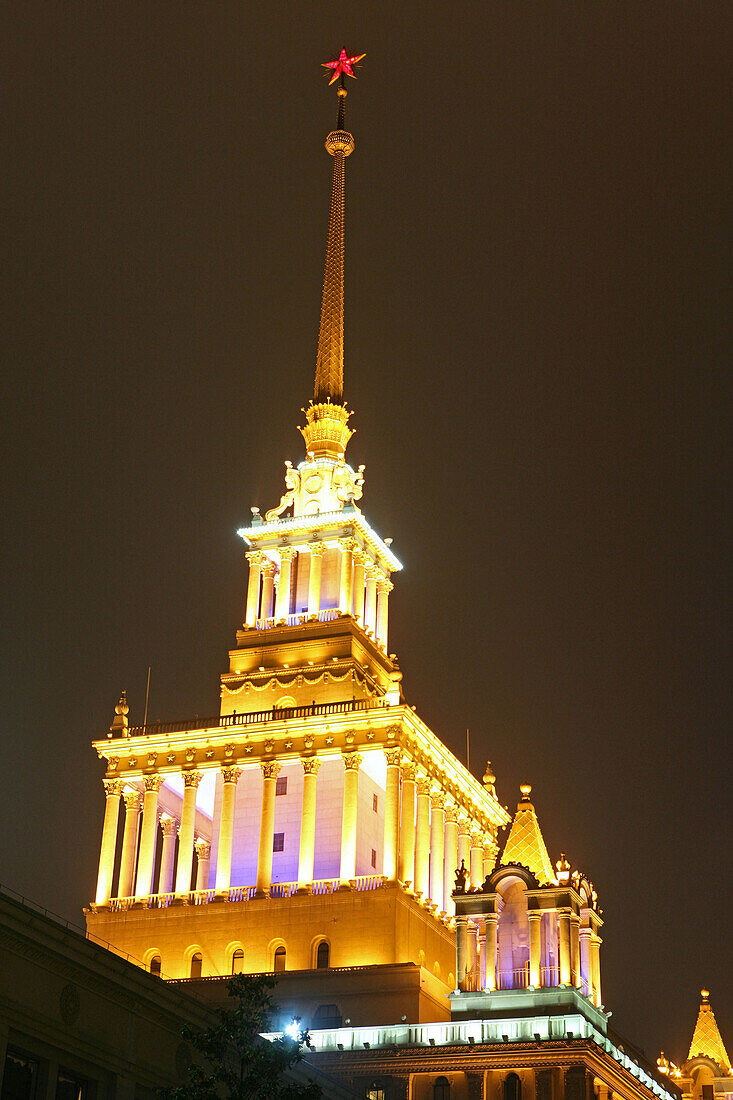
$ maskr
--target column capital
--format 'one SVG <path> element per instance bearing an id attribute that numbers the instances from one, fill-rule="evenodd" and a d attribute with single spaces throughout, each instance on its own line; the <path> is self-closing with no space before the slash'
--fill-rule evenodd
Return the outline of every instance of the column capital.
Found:
<path id="1" fill-rule="evenodd" d="M 364 562 L 365 573 L 368 579 L 376 581 L 379 575 L 379 569 L 370 557 L 367 555 Z"/>
<path id="2" fill-rule="evenodd" d="M 296 547 L 289 545 L 277 548 L 281 561 L 293 561 L 298 551 Z"/>
<path id="3" fill-rule="evenodd" d="M 377 578 L 377 591 L 383 594 L 388 594 L 393 590 L 394 586 L 385 576 L 382 576 Z"/>
<path id="4" fill-rule="evenodd" d="M 201 837 L 196 837 L 194 843 L 194 847 L 199 860 L 210 858 L 211 848 L 210 842 Z"/>
<path id="5" fill-rule="evenodd" d="M 146 793 L 151 791 L 157 793 L 164 782 L 164 777 L 157 773 L 156 774 L 143 776 L 143 781 Z"/>
<path id="6" fill-rule="evenodd" d="M 459 808 L 458 811 L 457 818 L 459 835 L 469 835 L 470 829 L 470 820 L 465 811 Z"/>
<path id="7" fill-rule="evenodd" d="M 195 770 L 183 771 L 182 775 L 185 788 L 198 788 L 199 785 L 203 777 L 203 773 Z"/>
<path id="8" fill-rule="evenodd" d="M 264 559 L 261 565 L 262 573 L 265 578 L 270 579 L 274 577 L 276 570 L 275 563 L 264 555 L 263 556 Z"/>
<path id="9" fill-rule="evenodd" d="M 495 912 L 485 912 L 484 917 L 485 923 L 488 925 L 492 924 L 496 926 L 498 924 L 499 914 Z"/>
<path id="10" fill-rule="evenodd" d="M 245 557 L 251 565 L 260 565 L 264 562 L 266 557 L 262 551 L 258 550 L 254 550 L 245 552 Z"/>
<path id="11" fill-rule="evenodd" d="M 123 784 L 121 780 L 103 780 L 103 785 L 105 793 L 105 797 L 108 798 L 121 795 L 123 787 Z"/>
<path id="12" fill-rule="evenodd" d="M 347 537 L 338 539 L 340 549 L 343 553 L 354 552 L 357 546 L 355 539 L 352 537 Z"/>
<path id="13" fill-rule="evenodd" d="M 355 565 L 365 565 L 368 558 L 367 553 L 362 549 L 356 546 L 353 552 L 353 560 Z"/>
<path id="14" fill-rule="evenodd" d="M 281 764 L 276 760 L 270 760 L 266 761 L 262 760 L 260 764 L 264 779 L 276 779 L 281 769 Z M 235 769 L 239 772 L 241 769 Z"/>
<path id="15" fill-rule="evenodd" d="M 433 791 L 431 795 L 431 805 L 433 810 L 444 811 L 445 807 L 446 797 L 444 792 L 440 790 L 436 791 Z"/>
<path id="16" fill-rule="evenodd" d="M 384 753 L 386 760 L 388 766 L 399 766 L 402 758 L 402 748 L 384 748 Z"/>
<path id="17" fill-rule="evenodd" d="M 458 817 L 458 806 L 453 800 L 448 798 L 445 803 L 445 822 L 447 823 L 456 824 Z"/>
<path id="18" fill-rule="evenodd" d="M 174 817 L 164 814 L 160 817 L 160 825 L 163 835 L 167 837 L 176 835 L 178 830 L 178 822 Z"/>
<path id="19" fill-rule="evenodd" d="M 325 543 L 318 541 L 316 542 L 308 543 L 308 548 L 312 556 L 322 556 L 326 553 L 327 547 Z"/>
<path id="20" fill-rule="evenodd" d="M 363 761 L 363 755 L 357 752 L 342 752 L 342 760 L 346 771 L 351 770 L 358 771 Z"/>
<path id="21" fill-rule="evenodd" d="M 428 777 L 418 777 L 416 781 L 416 791 L 418 796 L 430 796 L 431 781 Z"/>
<path id="22" fill-rule="evenodd" d="M 414 782 L 416 775 L 416 766 L 414 762 L 410 760 L 406 760 L 401 763 L 401 770 L 403 782 Z"/>
<path id="23" fill-rule="evenodd" d="M 471 848 L 480 848 L 483 854 L 484 838 L 482 833 L 472 829 L 470 836 L 470 840 Z"/>
<path id="24" fill-rule="evenodd" d="M 130 791 L 125 793 L 123 797 L 126 809 L 126 812 L 130 812 L 136 809 L 139 813 L 141 806 L 141 799 L 138 791 Z"/>
<path id="25" fill-rule="evenodd" d="M 539 922 L 543 914 L 543 910 L 528 910 L 527 913 L 529 923 Z"/>
<path id="26" fill-rule="evenodd" d="M 232 784 L 236 785 L 241 774 L 241 768 L 234 766 L 223 766 L 221 769 L 222 779 L 225 784 Z"/>
<path id="27" fill-rule="evenodd" d="M 322 760 L 314 755 L 309 757 L 302 757 L 301 762 L 303 769 L 305 775 L 317 775 L 320 769 Z"/>

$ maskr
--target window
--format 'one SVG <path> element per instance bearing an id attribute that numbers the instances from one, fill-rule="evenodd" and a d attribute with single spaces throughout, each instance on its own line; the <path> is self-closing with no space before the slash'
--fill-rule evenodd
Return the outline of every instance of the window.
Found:
<path id="1" fill-rule="evenodd" d="M 318 1006 L 313 1018 L 312 1026 L 314 1030 L 341 1027 L 342 1023 L 342 1017 L 337 1004 L 323 1004 Z"/>
<path id="2" fill-rule="evenodd" d="M 321 941 L 318 945 L 316 956 L 316 969 L 325 969 L 329 968 L 330 950 L 329 944 L 325 941 Z"/>
<path id="3" fill-rule="evenodd" d="M 373 812 L 376 813 L 378 812 L 378 796 L 375 792 L 375 794 L 373 794 Z"/>
<path id="4" fill-rule="evenodd" d="M 21 1055 L 8 1051 L 5 1060 L 2 1084 L 2 1100 L 33 1100 L 38 1076 L 38 1063 Z"/>
<path id="5" fill-rule="evenodd" d="M 377 853 L 375 849 L 371 849 L 371 866 L 376 869 L 377 863 Z"/>
<path id="6" fill-rule="evenodd" d="M 504 1100 L 521 1100 L 521 1081 L 519 1077 L 516 1073 L 509 1073 L 504 1082 L 503 1093 Z"/>
<path id="7" fill-rule="evenodd" d="M 275 950 L 274 957 L 274 966 L 273 968 L 275 972 L 283 972 L 286 968 L 286 949 L 284 946 L 280 946 Z"/>
<path id="8" fill-rule="evenodd" d="M 385 1100 L 386 1095 L 383 1087 L 376 1083 L 372 1083 L 367 1088 L 365 1096 L 366 1096 L 366 1100 Z"/>
<path id="9" fill-rule="evenodd" d="M 189 978 L 200 978 L 202 974 L 202 955 L 199 951 L 192 955 L 190 962 L 190 967 Z"/>
<path id="10" fill-rule="evenodd" d="M 77 1077 L 63 1070 L 59 1070 L 57 1080 L 55 1095 L 56 1100 L 85 1100 L 87 1089 L 87 1082 L 83 1079 Z"/>
<path id="11" fill-rule="evenodd" d="M 281 776 L 276 778 L 276 787 L 275 792 L 276 796 L 287 795 L 287 783 L 288 781 L 286 776 Z"/>
<path id="12" fill-rule="evenodd" d="M 231 973 L 234 974 L 243 972 L 244 962 L 244 952 L 242 948 L 236 948 L 232 955 Z"/>
<path id="13" fill-rule="evenodd" d="M 714 1093 L 714 1089 L 713 1085 L 707 1084 L 708 1085 L 703 1084 L 702 1089 L 702 1100 L 713 1100 Z"/>
<path id="14" fill-rule="evenodd" d="M 284 851 L 284 832 L 280 832 L 278 833 L 274 833 L 273 840 L 273 852 L 280 852 Z"/>
<path id="15" fill-rule="evenodd" d="M 151 957 L 149 967 L 150 973 L 160 976 L 161 972 L 161 956 L 157 954 Z"/>
<path id="16" fill-rule="evenodd" d="M 450 1100 L 450 1084 L 448 1080 L 445 1076 L 440 1076 L 435 1082 L 433 1089 L 433 1100 Z"/>

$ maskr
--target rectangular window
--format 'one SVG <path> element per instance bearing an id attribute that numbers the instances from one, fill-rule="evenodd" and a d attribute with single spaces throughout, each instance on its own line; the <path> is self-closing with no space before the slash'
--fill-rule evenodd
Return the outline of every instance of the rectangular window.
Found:
<path id="1" fill-rule="evenodd" d="M 87 1082 L 80 1078 L 63 1070 L 60 1070 L 57 1078 L 56 1095 L 56 1100 L 86 1100 L 87 1090 Z"/>
<path id="2" fill-rule="evenodd" d="M 275 789 L 276 796 L 285 795 L 287 794 L 287 777 L 277 777 L 276 780 L 276 791 Z"/>
<path id="3" fill-rule="evenodd" d="M 707 1085 L 703 1084 L 702 1089 L 702 1100 L 713 1100 L 714 1089 L 712 1085 Z"/>
<path id="4" fill-rule="evenodd" d="M 34 1100 L 38 1075 L 38 1063 L 22 1055 L 8 1051 L 6 1056 L 2 1084 L 2 1100 Z"/>
<path id="5" fill-rule="evenodd" d="M 377 813 L 378 811 L 378 796 L 375 792 L 375 794 L 373 794 L 373 812 Z"/>
<path id="6" fill-rule="evenodd" d="M 377 853 L 375 849 L 371 849 L 371 866 L 376 869 L 377 863 Z"/>
<path id="7" fill-rule="evenodd" d="M 273 852 L 280 852 L 284 851 L 284 832 L 280 832 L 278 833 L 274 833 L 273 842 Z"/>

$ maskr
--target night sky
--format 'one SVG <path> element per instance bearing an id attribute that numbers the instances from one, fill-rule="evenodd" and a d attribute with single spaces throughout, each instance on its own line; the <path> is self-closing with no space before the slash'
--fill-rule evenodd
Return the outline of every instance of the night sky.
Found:
<path id="1" fill-rule="evenodd" d="M 400 656 L 408 702 L 461 758 L 470 726 L 472 771 L 480 777 L 490 756 L 501 801 L 514 810 L 520 781 L 528 781 L 553 862 L 562 850 L 595 881 L 604 911 L 603 992 L 615 1025 L 655 1057 L 661 1045 L 675 1061 L 685 1058 L 704 984 L 727 1042 L 733 1047 L 729 721 L 728 455 L 725 449 L 727 237 L 730 4 L 692 2 L 272 3 L 25 4 L 6 11 L 0 112 L 4 227 L 3 570 L 1 881 L 80 924 L 95 884 L 103 808 L 102 767 L 89 743 L 108 729 L 121 688 L 128 689 L 132 721 L 142 722 L 147 667 L 152 664 L 151 719 L 217 713 L 219 676 L 243 614 L 246 567 L 236 528 L 280 499 L 284 460 L 303 457 L 296 426 L 312 389 L 331 168 L 322 140 L 335 123 L 336 97 L 318 65 L 345 48 L 368 55 L 349 93 L 347 119 L 357 147 L 347 166 L 346 397 L 355 412 L 349 461 L 367 464 L 363 511 L 405 564 L 391 599 L 390 647 Z"/>

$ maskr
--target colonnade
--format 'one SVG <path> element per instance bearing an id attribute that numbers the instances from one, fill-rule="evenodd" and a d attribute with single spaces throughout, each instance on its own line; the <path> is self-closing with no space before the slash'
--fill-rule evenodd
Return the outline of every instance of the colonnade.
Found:
<path id="1" fill-rule="evenodd" d="M 485 859 L 493 865 L 497 847 L 444 792 L 435 781 L 421 774 L 398 746 L 383 749 L 386 767 L 382 875 L 386 881 L 400 881 L 437 915 L 453 916 L 455 910 L 451 896 L 456 868 L 467 855 L 474 884 L 483 881 Z M 124 794 L 125 815 L 118 895 L 142 900 L 150 895 L 154 880 L 158 826 L 163 834 L 158 894 L 186 895 L 191 891 L 194 847 L 198 858 L 197 890 L 208 888 L 209 843 L 195 836 L 196 796 L 203 772 L 185 769 L 180 825 L 170 814 L 158 812 L 159 790 L 165 778 L 159 774 L 143 776 L 143 793 L 132 791 Z M 358 790 L 362 753 L 348 750 L 341 753 L 344 777 L 338 887 L 350 890 L 356 875 Z M 311 892 L 314 878 L 317 780 L 322 760 L 315 755 L 302 756 L 303 788 L 297 878 L 298 892 Z M 276 760 L 261 760 L 262 792 L 255 895 L 268 897 L 272 883 L 276 782 L 282 764 Z M 222 793 L 214 890 L 221 897 L 230 891 L 237 783 L 242 768 L 228 765 L 221 768 Z M 118 816 L 123 780 L 105 780 L 106 803 L 96 897 L 97 904 L 107 904 L 111 898 L 115 859 Z M 142 819 L 136 877 L 135 856 L 142 806 Z M 178 854 L 175 860 L 176 834 L 178 838 Z"/>
<path id="2" fill-rule="evenodd" d="M 322 607 L 323 589 L 323 558 L 328 548 L 325 543 L 316 541 L 304 545 L 302 549 L 292 546 L 279 547 L 280 568 L 262 551 L 251 551 L 246 554 L 249 564 L 249 573 L 245 617 L 245 627 L 254 628 L 259 620 L 274 618 L 275 622 L 286 620 L 291 611 L 292 572 L 299 555 L 307 553 L 310 557 L 307 616 L 317 616 Z M 393 585 L 384 573 L 352 537 L 338 540 L 340 556 L 338 610 L 343 614 L 353 615 L 386 651 L 388 641 L 388 597 Z"/>
<path id="3" fill-rule="evenodd" d="M 601 938 L 589 925 L 581 925 L 581 917 L 568 908 L 528 910 L 529 936 L 529 965 L 526 983 L 520 982 L 514 971 L 508 981 L 504 978 L 499 962 L 500 916 L 499 912 L 488 912 L 480 916 L 456 915 L 456 950 L 458 985 L 464 991 L 493 991 L 501 988 L 573 986 L 583 990 L 583 975 L 587 975 L 587 986 L 584 991 L 596 1005 L 601 1006 L 600 952 Z M 558 945 L 559 965 L 548 972 L 541 964 L 542 921 L 556 919 L 558 923 Z"/>

